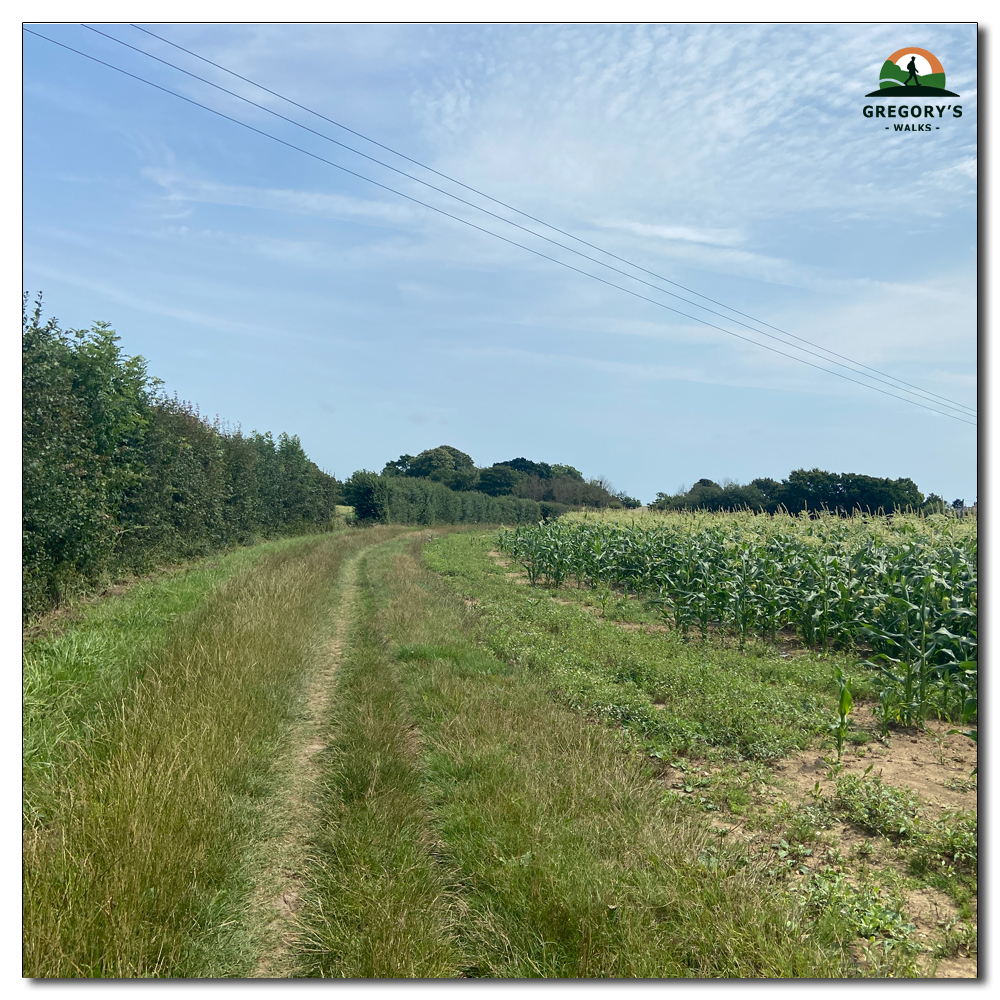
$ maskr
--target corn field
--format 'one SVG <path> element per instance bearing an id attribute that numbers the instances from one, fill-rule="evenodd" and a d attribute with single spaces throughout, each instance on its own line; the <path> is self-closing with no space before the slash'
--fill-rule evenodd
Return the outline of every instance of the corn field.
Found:
<path id="1" fill-rule="evenodd" d="M 558 587 L 568 584 L 641 597 L 659 609 L 665 621 L 682 634 L 706 637 L 714 630 L 736 637 L 741 646 L 751 637 L 772 641 L 791 632 L 809 647 L 856 649 L 884 680 L 878 711 L 884 723 L 912 724 L 932 714 L 952 719 L 967 718 L 977 696 L 977 523 L 940 516 L 851 517 L 697 513 L 635 516 L 569 517 L 552 523 L 501 530 L 498 546 L 525 569 L 531 584 Z"/>

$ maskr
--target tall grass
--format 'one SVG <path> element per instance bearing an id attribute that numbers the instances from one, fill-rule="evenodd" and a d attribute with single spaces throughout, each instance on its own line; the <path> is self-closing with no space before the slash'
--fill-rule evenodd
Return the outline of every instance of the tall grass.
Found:
<path id="1" fill-rule="evenodd" d="M 29 808 L 24 838 L 24 975 L 34 977 L 132 977 L 244 975 L 254 957 L 242 951 L 238 931 L 252 873 L 242 867 L 259 829 L 261 814 L 273 783 L 271 771 L 307 673 L 318 617 L 327 607 L 343 558 L 394 529 L 307 538 L 274 547 L 244 566 L 194 610 L 172 623 L 162 647 L 154 649 L 115 696 L 102 699 L 83 727 L 58 728 L 60 767 L 53 768 L 42 814 Z M 72 684 L 72 662 L 66 661 L 62 689 Z"/>
<path id="2" fill-rule="evenodd" d="M 418 757 L 419 741 L 371 590 L 367 558 L 361 572 L 361 595 L 352 643 L 338 670 L 326 761 L 324 815 L 314 847 L 300 946 L 302 975 L 329 978 L 421 978 L 454 976 L 462 966 L 455 939 L 447 869 L 436 864 L 429 835 L 429 810 L 422 794 L 423 773 Z"/>
<path id="3" fill-rule="evenodd" d="M 154 654 L 161 650 L 177 620 L 191 614 L 210 593 L 236 574 L 249 571 L 256 561 L 298 541 L 286 540 L 239 549 L 220 556 L 191 563 L 153 579 L 134 584 L 122 593 L 86 605 L 62 628 L 56 622 L 42 634 L 25 642 L 22 661 L 22 734 L 25 811 L 36 821 L 47 820 L 47 799 L 59 795 L 65 779 L 64 771 L 77 746 L 92 744 L 96 730 L 107 725 L 106 715 L 130 697 Z"/>

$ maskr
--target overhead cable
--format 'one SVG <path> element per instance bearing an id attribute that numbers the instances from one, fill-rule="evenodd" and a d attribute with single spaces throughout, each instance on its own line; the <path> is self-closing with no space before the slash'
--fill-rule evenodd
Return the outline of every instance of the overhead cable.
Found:
<path id="1" fill-rule="evenodd" d="M 23 26 L 24 31 L 179 99 L 316 160 L 462 224 L 606 285 L 688 319 L 774 353 L 882 394 L 973 426 L 974 422 L 952 413 L 935 408 L 877 387 L 787 353 L 705 320 L 596 275 L 490 230 L 319 155 L 313 152 L 199 102 L 113 64 Z"/>
<path id="2" fill-rule="evenodd" d="M 797 346 L 747 324 L 678 295 L 556 241 L 373 157 L 232 91 L 104 32 L 97 32 L 108 38 L 203 82 L 370 160 L 382 166 L 537 237 L 700 309 L 815 357 L 889 386 L 919 395 L 929 401 L 937 400 L 949 407 L 974 416 L 977 409 L 921 387 L 832 350 L 744 312 L 618 255 L 511 205 L 351 128 L 140 25 L 131 23 L 132 27 L 339 128 L 515 213 L 659 280 L 672 285 L 746 319 L 821 351 L 826 357 Z"/>

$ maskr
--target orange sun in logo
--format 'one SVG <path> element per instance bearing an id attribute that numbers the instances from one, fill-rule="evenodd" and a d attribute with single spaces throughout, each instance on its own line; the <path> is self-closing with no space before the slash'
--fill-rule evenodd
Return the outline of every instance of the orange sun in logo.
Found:
<path id="1" fill-rule="evenodd" d="M 929 64 L 929 72 L 935 74 L 944 74 L 944 69 L 942 65 L 935 55 L 929 51 L 922 48 L 911 47 L 898 50 L 888 57 L 887 61 L 894 63 L 898 65 L 901 60 L 909 56 L 914 55 L 921 57 Z M 920 68 L 918 64 L 918 72 Z"/>

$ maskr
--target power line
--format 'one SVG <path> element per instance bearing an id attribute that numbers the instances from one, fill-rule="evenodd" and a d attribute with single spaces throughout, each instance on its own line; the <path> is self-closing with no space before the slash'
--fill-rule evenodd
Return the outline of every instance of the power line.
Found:
<path id="1" fill-rule="evenodd" d="M 693 307 L 709 313 L 729 322 L 733 322 L 742 327 L 755 333 L 769 338 L 803 353 L 816 358 L 824 362 L 834 364 L 862 377 L 888 386 L 894 389 L 899 389 L 902 387 L 894 383 L 901 381 L 891 376 L 887 377 L 894 380 L 892 381 L 872 375 L 868 375 L 858 369 L 834 360 L 816 352 L 790 343 L 782 339 L 739 320 L 718 312 L 691 300 L 687 299 L 668 289 L 664 289 L 657 285 L 629 273 L 621 269 L 564 244 L 515 222 L 455 194 L 439 187 L 368 154 L 361 151 L 352 146 L 348 145 L 325 134 L 317 131 L 276 111 L 205 78 L 173 63 L 152 54 L 128 43 L 123 40 L 84 23 L 80 25 L 91 31 L 123 46 L 180 72 L 192 78 L 208 85 L 228 95 L 236 98 L 246 103 L 308 132 L 379 165 L 388 169 L 406 178 L 453 199 L 465 205 L 492 217 L 504 223 L 569 252 L 577 255 L 598 265 L 606 268 L 631 280 L 647 286 L 657 291 L 677 299 Z M 949 408 L 957 411 L 963 415 L 974 415 L 975 411 L 971 408 L 962 404 L 958 404 L 945 398 L 915 387 L 914 389 L 910 389 L 902 388 L 902 391 L 915 395 L 920 394 L 920 398 L 924 399 L 928 402 L 933 402 L 934 400 L 927 397 L 936 397 L 942 401 L 936 405 L 943 405 Z M 877 371 L 852 360 L 847 357 L 845 360 L 849 361 L 851 365 L 858 366 L 865 368 L 871 371 Z M 236 76 L 256 86 L 259 86 L 246 78 L 239 76 L 239 74 L 231 73 Z M 833 352 L 829 351 L 825 348 L 818 348 L 828 354 L 833 354 L 838 357 L 844 357 L 841 355 L 837 355 Z M 805 343 L 811 343 L 788 333 L 786 334 Z M 191 51 L 179 46 L 174 46 L 186 52 Z M 146 33 L 158 38 L 159 36 L 147 31 Z M 754 321 L 763 325 L 769 325 L 755 319 Z M 543 225 L 548 225 L 540 220 L 534 220 L 539 222 Z M 638 267 L 638 265 L 631 264 L 629 266 Z M 175 43 L 168 42 L 168 44 L 174 45 Z M 596 248 L 603 253 L 607 252 Z M 728 305 L 722 308 L 729 309 Z M 461 184 L 461 182 L 455 181 L 455 183 Z M 491 196 L 485 195 L 483 196 L 488 198 Z M 304 107 L 297 104 L 295 105 L 299 107 Z M 280 98 L 281 95 L 274 94 Z M 499 204 L 505 204 L 501 202 L 496 202 Z M 197 58 L 204 58 L 197 55 Z M 555 231 L 563 232 L 560 229 Z M 738 312 L 737 310 L 729 310 L 731 311 Z M 217 66 L 219 64 L 210 63 Z M 204 61 L 211 62 L 209 59 Z M 268 91 L 270 94 L 275 92 Z M 282 98 L 284 101 L 289 99 Z M 518 211 L 516 208 L 511 210 Z M 318 117 L 324 117 L 318 114 Z M 661 279 L 668 281 L 670 279 Z M 548 228 L 556 228 L 549 226 Z M 139 30 L 146 31 L 140 28 Z M 491 198 L 492 201 L 497 201 Z M 884 374 L 879 372 L 879 375 Z M 330 119 L 323 119 L 331 121 Z"/>
<path id="2" fill-rule="evenodd" d="M 953 414 L 895 394 L 849 377 L 840 372 L 825 368 L 757 341 L 656 300 L 501 235 L 389 186 L 267 132 L 103 60 L 23 26 L 24 31 L 204 110 L 341 171 L 483 233 L 488 235 L 639 299 L 774 353 L 882 394 L 973 426 L 974 422 Z"/>
<path id="3" fill-rule="evenodd" d="M 952 408 L 975 416 L 976 409 L 948 398 L 857 361 L 737 309 L 646 268 L 534 216 L 390 147 L 221 65 L 142 26 L 130 22 L 132 27 L 337 127 L 513 212 L 642 272 L 788 337 L 818 349 L 831 357 L 824 357 L 791 344 L 786 345 L 868 378 L 859 368 L 883 377 L 872 380 L 937 400 Z M 244 97 L 110 35 L 104 36 L 294 124 L 385 167 L 533 235 L 682 301 L 782 343 L 786 341 L 670 292 L 531 230 L 381 161 Z M 841 364 L 831 358 L 838 358 L 856 367 Z"/>
<path id="4" fill-rule="evenodd" d="M 357 172 L 192 99 L 75 48 L 25 27 L 26 32 L 152 87 L 317 160 L 446 217 L 585 276 L 666 310 L 774 353 L 880 393 L 973 426 L 974 422 L 905 397 L 884 390 L 776 349 L 677 309 L 543 253 L 533 248 L 517 242 Z"/>

